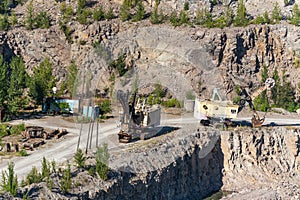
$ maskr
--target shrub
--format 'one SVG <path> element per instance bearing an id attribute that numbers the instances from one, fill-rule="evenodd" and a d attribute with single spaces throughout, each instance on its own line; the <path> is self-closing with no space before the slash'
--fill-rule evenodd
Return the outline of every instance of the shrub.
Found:
<path id="1" fill-rule="evenodd" d="M 8 165 L 8 172 L 6 171 L 2 171 L 2 181 L 1 185 L 2 189 L 3 190 L 10 193 L 11 195 L 16 196 L 18 187 L 18 180 L 16 174 L 15 176 L 14 167 L 14 163 L 12 162 L 11 161 Z"/>
<path id="2" fill-rule="evenodd" d="M 34 165 L 29 173 L 28 173 L 26 177 L 26 181 L 27 185 L 29 185 L 33 183 L 38 183 L 42 181 L 42 175 L 40 174 L 35 166 Z"/>
<path id="3" fill-rule="evenodd" d="M 137 5 L 137 9 L 135 14 L 133 18 L 133 21 L 139 21 L 144 19 L 145 15 L 145 10 L 143 6 L 142 1 L 139 1 Z"/>
<path id="4" fill-rule="evenodd" d="M 67 193 L 71 188 L 71 171 L 69 162 L 67 163 L 67 167 L 64 171 L 63 176 L 61 182 L 61 188 L 60 186 L 62 193 L 65 193 L 63 194 Z"/>
<path id="5" fill-rule="evenodd" d="M 99 21 L 104 19 L 104 11 L 102 6 L 100 6 L 96 8 L 95 9 L 93 13 L 93 18 L 95 21 Z"/>
<path id="6" fill-rule="evenodd" d="M 26 150 L 23 149 L 19 151 L 19 155 L 23 157 L 27 156 L 28 155 Z"/>
<path id="7" fill-rule="evenodd" d="M 42 175 L 41 173 L 42 177 L 42 178 L 46 178 L 47 176 L 47 179 L 50 175 L 50 163 L 45 159 L 47 158 L 43 157 L 42 164 Z"/>
<path id="8" fill-rule="evenodd" d="M 50 27 L 50 18 L 46 12 L 42 11 L 38 13 L 35 19 L 35 21 L 36 27 L 41 28 L 42 28 L 46 29 Z"/>
<path id="9" fill-rule="evenodd" d="M 115 69 L 117 70 L 120 77 L 122 77 L 127 71 L 127 69 L 125 61 L 125 57 L 123 54 L 119 56 L 116 60 L 112 61 L 110 65 L 109 66 L 110 69 Z"/>
<path id="10" fill-rule="evenodd" d="M 115 17 L 114 12 L 113 14 L 113 9 L 112 8 L 108 8 L 110 9 L 105 13 L 104 18 L 107 19 L 114 19 Z"/>
<path id="11" fill-rule="evenodd" d="M 107 178 L 109 168 L 108 165 L 109 159 L 108 146 L 105 142 L 103 145 L 98 147 L 96 153 L 96 170 L 99 176 L 102 180 L 106 180 Z"/>
<path id="12" fill-rule="evenodd" d="M 158 24 L 162 23 L 164 18 L 162 10 L 161 10 L 159 14 L 158 12 L 158 6 L 155 6 L 154 10 L 151 15 L 150 18 L 150 22 L 153 24 Z"/>
<path id="13" fill-rule="evenodd" d="M 10 25 L 9 26 L 8 14 L 3 14 L 5 15 L 1 15 L 0 18 L 0 29 L 6 31 L 9 29 Z"/>
<path id="14" fill-rule="evenodd" d="M 74 157 L 75 162 L 78 168 L 84 168 L 85 166 L 85 162 L 86 158 L 83 153 L 81 149 L 78 149 Z"/>
<path id="15" fill-rule="evenodd" d="M 104 101 L 99 104 L 100 114 L 100 115 L 104 115 L 108 113 L 111 113 L 112 112 L 111 103 L 109 99 L 105 99 Z"/>
<path id="16" fill-rule="evenodd" d="M 169 108 L 172 107 L 181 108 L 182 107 L 182 103 L 177 99 L 175 98 L 173 98 L 164 102 L 164 106 Z"/>

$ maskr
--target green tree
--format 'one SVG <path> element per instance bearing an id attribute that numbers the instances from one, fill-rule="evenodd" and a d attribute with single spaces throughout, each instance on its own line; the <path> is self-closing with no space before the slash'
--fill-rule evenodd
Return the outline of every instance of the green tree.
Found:
<path id="1" fill-rule="evenodd" d="M 69 162 L 67 163 L 67 167 L 64 171 L 63 176 L 61 182 L 61 190 L 63 194 L 64 192 L 64 194 L 68 192 L 71 188 L 71 182 L 72 184 L 71 180 L 72 182 L 71 177 L 71 170 Z"/>
<path id="2" fill-rule="evenodd" d="M 36 27 L 41 28 L 42 28 L 46 29 L 50 27 L 50 18 L 48 14 L 46 12 L 42 11 L 38 13 L 35 19 L 35 21 Z"/>
<path id="3" fill-rule="evenodd" d="M 277 23 L 281 21 L 282 19 L 282 15 L 281 10 L 278 4 L 278 2 L 275 2 L 275 4 L 271 14 L 271 18 L 273 23 Z"/>
<path id="4" fill-rule="evenodd" d="M 6 14 L 0 16 L 0 30 L 8 31 L 6 30 L 8 30 L 10 26 L 9 21 L 8 14 L 4 13 Z"/>
<path id="5" fill-rule="evenodd" d="M 95 21 L 99 21 L 104 19 L 104 13 L 105 15 L 103 8 L 101 4 L 100 6 L 96 7 L 93 13 L 93 18 Z"/>
<path id="6" fill-rule="evenodd" d="M 177 12 L 175 11 L 173 11 L 170 15 L 169 19 L 172 25 L 176 27 L 176 26 L 180 26 L 179 17 L 178 19 Z"/>
<path id="7" fill-rule="evenodd" d="M 42 175 L 41 173 L 42 178 L 49 178 L 51 169 L 50 164 L 46 159 L 47 158 L 43 157 L 42 164 Z"/>
<path id="8" fill-rule="evenodd" d="M 246 17 L 246 8 L 243 0 L 239 0 L 237 11 L 236 15 L 234 19 L 234 25 L 237 26 L 246 26 L 248 23 L 248 21 Z"/>
<path id="9" fill-rule="evenodd" d="M 133 18 L 133 21 L 140 21 L 144 19 L 145 17 L 145 11 L 144 7 L 142 3 L 142 1 L 139 1 L 137 5 L 136 13 L 135 14 Z"/>
<path id="10" fill-rule="evenodd" d="M 55 78 L 52 73 L 52 63 L 51 63 L 49 58 L 48 57 L 42 62 L 41 62 L 39 66 L 34 68 L 33 73 L 33 77 L 32 75 L 29 89 L 30 87 L 30 94 L 37 104 L 41 104 L 42 103 L 44 98 L 51 95 L 52 93 L 52 89 L 55 85 Z"/>
<path id="11" fill-rule="evenodd" d="M 107 178 L 109 167 L 108 168 L 109 160 L 108 146 L 105 142 L 103 145 L 98 147 L 96 153 L 96 170 L 98 174 L 102 180 L 106 180 Z"/>
<path id="12" fill-rule="evenodd" d="M 292 18 L 290 19 L 290 23 L 294 25 L 299 25 L 300 23 L 300 11 L 297 3 L 295 3 L 292 10 Z"/>
<path id="13" fill-rule="evenodd" d="M 85 162 L 86 158 L 83 153 L 81 149 L 78 149 L 78 150 L 75 155 L 74 158 L 76 164 L 78 168 L 84 168 L 85 166 Z"/>
<path id="14" fill-rule="evenodd" d="M 163 22 L 163 18 L 164 18 L 162 10 L 160 11 L 162 12 L 158 13 L 158 4 L 155 4 L 154 10 L 153 11 L 150 17 L 150 22 L 153 24 L 159 24 Z"/>
<path id="15" fill-rule="evenodd" d="M 5 61 L 2 55 L 0 55 L 0 108 L 4 108 L 5 104 L 3 103 L 8 100 L 8 93 L 7 91 L 9 86 L 8 71 L 8 65 Z"/>
<path id="16" fill-rule="evenodd" d="M 111 103 L 109 99 L 104 100 L 103 102 L 99 103 L 100 115 L 104 116 L 105 114 L 110 113 L 112 112 Z"/>
<path id="17" fill-rule="evenodd" d="M 18 20 L 16 15 L 14 11 L 12 11 L 11 18 L 10 19 L 10 23 L 12 26 L 16 26 L 18 24 Z"/>
<path id="18" fill-rule="evenodd" d="M 106 13 L 105 12 L 104 18 L 109 20 L 110 19 L 114 19 L 115 17 L 114 13 L 112 8 L 110 7 Z"/>
<path id="19" fill-rule="evenodd" d="M 14 115 L 25 107 L 27 103 L 26 97 L 24 96 L 24 92 L 27 87 L 28 80 L 29 78 L 27 73 L 25 69 L 25 65 L 23 60 L 19 57 L 13 57 L 10 63 L 10 73 L 9 86 L 7 91 L 8 93 L 8 100 L 9 98 L 8 104 L 9 112 Z"/>
<path id="20" fill-rule="evenodd" d="M 89 23 L 88 19 L 89 15 L 90 17 L 92 13 L 91 12 L 89 9 L 83 9 L 81 12 L 77 13 L 77 21 L 81 24 L 87 24 Z"/>
<path id="21" fill-rule="evenodd" d="M 130 9 L 124 2 L 121 6 L 120 13 L 120 15 L 119 13 L 121 19 L 123 22 L 129 20 L 131 18 Z"/>
<path id="22" fill-rule="evenodd" d="M 66 87 L 72 98 L 74 92 L 77 92 L 75 91 L 78 86 L 79 82 L 77 78 L 78 72 L 78 67 L 75 63 L 75 61 L 72 61 L 70 66 L 68 66 L 67 70 Z"/>
<path id="23" fill-rule="evenodd" d="M 269 15 L 267 11 L 265 11 L 263 15 L 264 19 L 264 23 L 269 24 L 270 22 L 270 20 Z"/>
<path id="24" fill-rule="evenodd" d="M 213 28 L 214 26 L 214 22 L 212 16 L 212 14 L 205 8 L 206 9 L 199 10 L 197 11 L 195 23 L 198 25 L 203 25 L 205 27 L 209 28 Z"/>
<path id="25" fill-rule="evenodd" d="M 2 181 L 1 185 L 2 189 L 3 190 L 10 193 L 11 195 L 16 196 L 18 187 L 18 184 L 17 175 L 15 175 L 14 168 L 14 164 L 15 163 L 11 162 L 8 165 L 8 172 L 6 171 L 2 171 Z"/>
<path id="26" fill-rule="evenodd" d="M 181 10 L 180 15 L 179 13 L 179 17 L 180 25 L 184 24 L 188 24 L 189 22 L 189 18 L 186 10 Z"/>
<path id="27" fill-rule="evenodd" d="M 187 11 L 189 10 L 189 2 L 185 1 L 187 2 L 184 2 L 184 10 Z"/>
<path id="28" fill-rule="evenodd" d="M 27 13 L 25 21 L 26 27 L 27 29 L 32 30 L 33 30 L 34 26 L 34 17 L 35 19 L 34 13 L 34 9 L 32 3 L 33 2 L 30 2 L 27 7 L 26 10 L 27 8 Z"/>
<path id="29" fill-rule="evenodd" d="M 77 0 L 77 4 L 78 6 L 77 10 L 77 14 L 80 13 L 85 9 L 86 5 L 86 0 Z"/>
<path id="30" fill-rule="evenodd" d="M 42 181 L 42 175 L 40 174 L 35 166 L 33 166 L 30 172 L 27 174 L 26 179 L 26 184 L 29 185 L 33 183 L 38 183 Z"/>

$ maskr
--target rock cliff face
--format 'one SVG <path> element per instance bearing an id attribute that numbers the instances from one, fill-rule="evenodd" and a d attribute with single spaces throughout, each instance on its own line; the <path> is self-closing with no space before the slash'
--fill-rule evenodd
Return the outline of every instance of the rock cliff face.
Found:
<path id="1" fill-rule="evenodd" d="M 278 128 L 271 128 L 273 129 L 249 130 L 242 130 L 223 133 L 221 135 L 221 143 L 222 151 L 224 154 L 224 164 L 223 189 L 243 192 L 245 196 L 241 195 L 233 195 L 227 199 L 239 198 L 247 198 L 246 193 L 251 194 L 257 199 L 264 197 L 271 200 L 274 197 L 284 199 L 296 199 L 300 197 L 299 178 L 300 180 L 300 167 L 299 169 L 300 159 L 299 155 L 300 149 L 300 129 Z M 263 190 L 268 191 L 266 195 L 256 191 Z"/>
<path id="2" fill-rule="evenodd" d="M 299 181 L 300 177 L 299 159 L 300 145 L 300 130 L 292 128 L 268 128 L 260 129 L 238 128 L 232 131 L 223 131 L 211 129 L 183 129 L 145 141 L 134 143 L 119 151 L 112 153 L 110 166 L 112 170 L 109 181 L 104 182 L 89 175 L 87 171 L 75 171 L 72 178 L 73 186 L 68 195 L 62 195 L 59 191 L 59 180 L 55 179 L 52 190 L 48 189 L 45 184 L 33 185 L 28 190 L 29 197 L 64 199 L 181 199 L 202 199 L 208 195 L 219 190 L 231 191 L 233 193 L 223 198 L 228 199 L 296 199 L 300 197 Z M 89 159 L 89 163 L 94 163 L 93 159 Z"/>

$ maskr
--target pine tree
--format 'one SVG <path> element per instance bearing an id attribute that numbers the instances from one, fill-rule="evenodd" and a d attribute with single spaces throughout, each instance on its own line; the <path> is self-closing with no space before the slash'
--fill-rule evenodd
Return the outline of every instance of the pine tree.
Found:
<path id="1" fill-rule="evenodd" d="M 47 158 L 43 157 L 42 164 L 42 175 L 41 173 L 42 177 L 43 178 L 49 178 L 50 174 L 50 163 L 45 159 Z"/>
<path id="2" fill-rule="evenodd" d="M 137 5 L 137 9 L 135 14 L 133 18 L 133 21 L 140 21 L 144 19 L 145 15 L 145 11 L 144 7 L 142 3 L 142 1 L 139 1 Z"/>
<path id="3" fill-rule="evenodd" d="M 37 104 L 41 104 L 42 103 L 44 98 L 48 96 L 52 95 L 52 89 L 55 85 L 55 78 L 52 73 L 52 63 L 51 63 L 49 58 L 47 56 L 44 61 L 40 63 L 40 65 L 34 68 L 33 73 L 33 77 L 32 75 L 29 89 L 30 87 L 30 94 L 36 102 Z"/>
<path id="4" fill-rule="evenodd" d="M 8 102 L 9 112 L 14 115 L 19 111 L 25 107 L 27 103 L 26 99 L 24 95 L 24 92 L 27 86 L 28 79 L 28 75 L 25 69 L 25 65 L 23 60 L 19 57 L 13 57 L 9 66 L 10 66 L 10 77 L 9 86 L 7 91 L 8 93 L 8 97 L 9 101 Z"/>
<path id="5" fill-rule="evenodd" d="M 123 3 L 120 10 L 120 17 L 123 22 L 129 20 L 131 16 L 130 13 L 130 7 L 129 7 L 124 3 Z"/>
<path id="6" fill-rule="evenodd" d="M 156 3 L 153 11 L 150 17 L 150 20 L 152 24 L 158 24 L 162 23 L 164 17 L 163 14 L 162 9 L 159 14 L 158 12 L 158 4 Z"/>
<path id="7" fill-rule="evenodd" d="M 78 86 L 79 82 L 77 78 L 78 72 L 78 68 L 74 61 L 72 61 L 70 66 L 67 68 L 67 72 L 66 87 L 71 96 L 72 97 L 74 93 L 75 91 L 76 93 L 76 89 Z"/>
<path id="8" fill-rule="evenodd" d="M 7 91 L 9 86 L 8 71 L 8 65 L 5 61 L 2 55 L 0 55 L 0 108 L 3 108 L 5 106 L 4 103 L 4 102 L 8 100 L 8 93 Z"/>
<path id="9" fill-rule="evenodd" d="M 300 23 L 300 11 L 298 6 L 299 5 L 295 3 L 292 10 L 292 18 L 290 19 L 290 23 L 294 25 L 299 25 Z"/>
<path id="10" fill-rule="evenodd" d="M 85 166 L 85 162 L 86 158 L 83 153 L 81 149 L 78 149 L 78 150 L 75 155 L 74 158 L 76 164 L 78 168 L 84 168 Z"/>
<path id="11" fill-rule="evenodd" d="M 33 30 L 34 26 L 34 9 L 31 1 L 30 3 L 27 7 L 27 13 L 25 21 L 26 25 L 26 28 L 30 30 Z"/>
<path id="12" fill-rule="evenodd" d="M 63 193 L 67 193 L 71 188 L 72 181 L 71 178 L 71 170 L 69 162 L 67 163 L 67 167 L 64 171 L 63 176 L 61 182 L 61 190 Z"/>
<path id="13" fill-rule="evenodd" d="M 96 170 L 98 174 L 102 180 L 106 180 L 107 178 L 108 171 L 109 169 L 108 165 L 109 159 L 108 146 L 105 142 L 103 145 L 97 148 L 96 155 Z"/>
<path id="14" fill-rule="evenodd" d="M 243 0 L 239 0 L 238 8 L 237 9 L 237 13 L 234 20 L 234 25 L 237 26 L 246 26 L 248 23 L 248 21 L 246 17 L 246 8 Z"/>
<path id="15" fill-rule="evenodd" d="M 271 18 L 273 22 L 273 23 L 277 23 L 281 21 L 282 17 L 281 9 L 280 8 L 277 1 L 276 3 L 275 1 L 275 3 L 274 7 L 272 11 Z"/>
<path id="16" fill-rule="evenodd" d="M 9 192 L 11 195 L 16 196 L 18 187 L 18 182 L 16 174 L 15 176 L 14 168 L 14 164 L 15 163 L 11 162 L 8 165 L 8 172 L 6 171 L 2 171 L 2 182 L 1 184 L 2 190 Z"/>

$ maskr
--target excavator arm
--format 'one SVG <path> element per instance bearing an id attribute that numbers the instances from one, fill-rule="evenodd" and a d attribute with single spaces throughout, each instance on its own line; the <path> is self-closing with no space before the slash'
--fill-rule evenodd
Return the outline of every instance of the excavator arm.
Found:
<path id="1" fill-rule="evenodd" d="M 253 127 L 261 127 L 265 119 L 265 116 L 261 118 L 260 117 L 256 111 L 253 103 L 254 99 L 255 99 L 266 90 L 270 90 L 271 88 L 275 86 L 275 80 L 271 78 L 268 78 L 265 82 L 263 86 L 262 86 L 257 90 L 250 95 L 248 93 L 244 88 L 242 92 L 243 96 L 239 103 L 239 112 L 245 107 L 246 103 L 247 102 L 253 113 L 251 121 Z"/>

